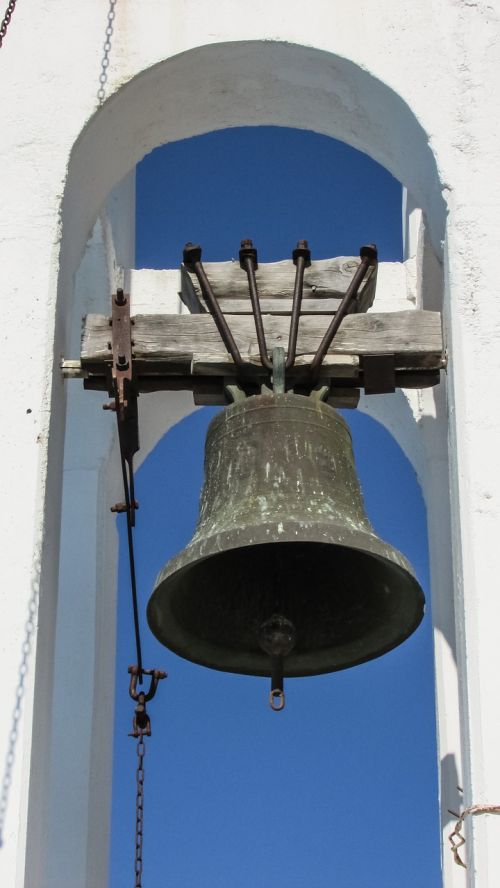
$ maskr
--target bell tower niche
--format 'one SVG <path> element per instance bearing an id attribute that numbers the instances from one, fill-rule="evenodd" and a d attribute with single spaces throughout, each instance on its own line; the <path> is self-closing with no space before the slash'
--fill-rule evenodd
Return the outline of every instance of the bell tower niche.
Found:
<path id="1" fill-rule="evenodd" d="M 100 432 L 87 396 L 69 394 L 66 378 L 80 369 L 60 363 L 78 359 L 80 316 L 107 312 L 96 293 L 134 290 L 119 269 L 133 269 L 133 172 L 138 161 L 156 146 L 230 126 L 277 125 L 322 132 L 366 153 L 386 167 L 408 190 L 405 223 L 410 254 L 404 267 L 394 270 L 414 297 L 415 312 L 441 312 L 446 368 L 441 384 L 381 397 L 377 414 L 408 454 L 421 481 L 429 516 L 443 840 L 443 886 L 476 888 L 499 883 L 498 820 L 493 813 L 500 800 L 497 640 L 499 611 L 494 579 L 500 570 L 497 540 L 500 486 L 497 464 L 499 421 L 495 408 L 498 361 L 495 251 L 500 185 L 491 172 L 499 164 L 498 109 L 490 100 L 498 81 L 498 20 L 488 4 L 424 3 L 410 22 L 406 8 L 394 0 L 377 9 L 363 0 L 353 21 L 352 3 L 313 1 L 306 17 L 294 2 L 256 3 L 252 11 L 176 0 L 139 5 L 118 3 L 9 3 L 0 46 L 2 123 L 0 267 L 4 310 L 3 363 L 6 381 L 0 436 L 3 506 L 0 515 L 3 579 L 0 655 L 7 707 L 15 703 L 13 733 L 0 735 L 0 757 L 7 760 L 8 798 L 4 796 L 0 872 L 5 884 L 21 888 L 105 885 L 107 879 L 112 727 L 101 716 L 111 704 L 112 641 L 114 632 L 116 541 L 106 522 L 110 502 L 119 502 L 121 477 L 116 471 L 117 439 Z M 191 409 L 190 396 L 180 391 L 153 393 L 141 417 L 143 457 L 172 423 Z M 457 801 L 463 816 L 467 869 L 458 865 L 447 845 Z M 362 393 L 360 409 L 376 411 Z"/>

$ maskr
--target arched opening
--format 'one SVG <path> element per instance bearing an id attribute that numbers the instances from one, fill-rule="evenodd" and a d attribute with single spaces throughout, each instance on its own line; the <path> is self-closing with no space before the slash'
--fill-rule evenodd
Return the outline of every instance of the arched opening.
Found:
<path id="1" fill-rule="evenodd" d="M 331 136 L 369 155 L 392 173 L 407 188 L 427 216 L 435 251 L 440 254 L 446 215 L 435 161 L 425 132 L 409 107 L 393 90 L 347 59 L 310 47 L 267 41 L 251 41 L 203 46 L 171 58 L 141 73 L 115 93 L 90 121 L 72 150 L 63 202 L 63 231 L 60 285 L 67 283 L 65 275 L 74 273 L 88 237 L 106 196 L 143 156 L 158 145 L 215 130 L 234 126 L 271 125 L 298 127 Z"/>
<path id="2" fill-rule="evenodd" d="M 388 886 L 440 884 L 431 622 L 429 609 L 425 624 L 410 644 L 359 670 L 289 684 L 289 703 L 283 722 L 270 721 L 264 681 L 204 671 L 160 648 L 144 626 L 146 659 L 167 669 L 171 677 L 152 707 L 155 740 L 149 745 L 145 862 L 150 882 L 159 886 L 166 876 L 176 884 L 254 885 L 256 871 L 262 884 L 327 886 L 334 877 L 340 885 L 364 884 L 371 876 Z M 265 262 L 290 253 L 290 239 L 306 233 L 316 257 L 353 251 L 351 240 L 367 239 L 375 229 L 383 260 L 401 261 L 401 187 L 382 168 L 348 147 L 305 131 L 264 128 L 217 132 L 155 150 L 138 168 L 137 266 L 174 266 L 186 238 L 202 241 L 208 259 L 223 259 L 238 247 L 238 234 L 252 233 Z M 143 614 L 158 569 L 190 538 L 196 515 L 208 411 L 191 415 L 164 436 L 142 465 L 137 480 L 141 506 L 136 534 Z M 386 430 L 360 413 L 348 411 L 345 418 L 354 426 L 357 455 L 369 511 L 380 534 L 407 553 L 416 566 L 428 595 L 425 510 L 412 468 Z M 131 711 L 126 695 L 126 670 L 133 648 L 123 536 L 121 602 L 119 609 L 113 835 L 111 855 L 111 886 L 122 884 L 131 865 L 129 838 L 134 813 L 133 749 L 127 735 Z M 365 855 L 355 858 L 357 811 L 375 800 L 381 813 L 377 829 L 365 836 Z M 426 869 L 414 873 L 412 822 L 406 816 L 409 797 L 415 817 L 426 823 L 420 846 Z M 301 190 L 292 173 L 302 164 L 309 172 Z M 251 196 L 244 172 L 251 176 Z"/>
<path id="3" fill-rule="evenodd" d="M 155 145 L 219 128 L 247 124 L 273 124 L 295 126 L 334 136 L 375 157 L 408 187 L 427 216 L 434 243 L 438 246 L 444 230 L 444 211 L 435 164 L 425 134 L 408 107 L 392 91 L 349 62 L 317 50 L 281 44 L 245 43 L 201 48 L 166 61 L 143 73 L 121 89 L 92 120 L 73 149 L 64 199 L 59 286 L 59 346 L 66 354 L 69 334 L 75 328 L 66 294 L 73 292 L 73 275 L 78 267 L 86 239 L 106 195 L 148 150 Z M 100 631 L 93 635 L 94 669 L 88 677 L 88 736 L 82 741 L 88 751 L 81 785 L 89 806 L 95 805 L 96 761 L 101 782 L 109 778 L 110 761 L 102 759 L 100 743 L 106 743 L 106 732 L 98 716 L 102 700 L 96 700 L 111 661 L 103 651 L 113 602 L 107 591 L 110 575 L 102 585 L 101 611 L 96 611 L 89 621 L 89 633 L 96 620 Z M 91 465 L 96 489 L 89 492 L 89 509 L 102 527 L 113 484 L 108 462 L 111 439 L 102 439 L 95 464 Z M 89 827 L 82 863 L 89 873 L 98 872 L 106 853 L 98 827 Z M 411 441 L 415 418 L 407 407 L 404 418 L 394 421 L 396 434 L 406 436 L 412 460 L 425 450 L 420 440 Z M 33 854 L 33 868 L 51 852 L 43 849 L 34 807 L 30 827 L 40 844 L 39 857 Z M 102 580 L 103 540 L 88 541 L 95 554 L 95 568 Z M 42 761 L 57 731 L 57 718 L 39 744 Z M 186 409 L 185 402 L 171 408 L 168 423 L 172 423 Z M 165 430 L 165 422 L 151 434 L 143 455 Z M 45 805 L 53 810 L 60 787 L 55 787 Z M 55 449 L 50 467 L 54 478 L 60 477 Z M 64 409 L 55 392 L 54 416 Z M 56 833 L 55 819 L 51 816 L 48 831 Z M 214 93 L 206 88 L 218 83 L 225 85 Z M 49 687 L 53 679 L 49 668 L 46 678 Z M 111 540 L 107 554 L 114 549 Z"/>

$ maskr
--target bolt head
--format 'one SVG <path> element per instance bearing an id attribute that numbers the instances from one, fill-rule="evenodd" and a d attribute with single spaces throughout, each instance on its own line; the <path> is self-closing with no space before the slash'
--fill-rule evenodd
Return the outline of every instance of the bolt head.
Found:
<path id="1" fill-rule="evenodd" d="M 375 265 L 377 263 L 378 255 L 377 247 L 373 244 L 369 244 L 361 247 L 360 250 L 360 259 L 366 258 L 369 260 L 371 265 Z"/>
<path id="2" fill-rule="evenodd" d="M 295 266 L 299 257 L 303 257 L 305 261 L 305 267 L 309 267 L 311 263 L 311 252 L 308 246 L 308 240 L 299 240 L 297 243 L 297 247 L 293 250 L 292 257 Z"/>
<path id="3" fill-rule="evenodd" d="M 201 261 L 202 250 L 201 246 L 193 244 L 189 241 L 185 246 L 183 252 L 183 261 L 185 265 L 191 265 L 197 262 Z"/>
<path id="4" fill-rule="evenodd" d="M 253 263 L 254 269 L 258 268 L 257 250 L 253 245 L 253 241 L 248 238 L 241 241 L 241 248 L 239 252 L 240 267 L 244 270 L 246 270 L 246 266 L 245 262 L 247 259 L 251 259 Z"/>

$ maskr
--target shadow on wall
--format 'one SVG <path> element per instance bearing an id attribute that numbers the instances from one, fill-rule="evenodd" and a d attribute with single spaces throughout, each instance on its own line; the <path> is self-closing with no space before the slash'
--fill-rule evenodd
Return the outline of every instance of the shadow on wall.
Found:
<path id="1" fill-rule="evenodd" d="M 448 803 L 450 806 L 449 810 L 442 810 L 442 822 L 443 830 L 449 824 L 454 824 L 458 818 L 454 815 L 459 815 L 463 807 L 463 790 L 460 785 L 455 755 L 449 753 L 441 760 L 440 767 L 440 782 L 442 787 L 446 788 Z M 445 848 L 445 853 L 449 850 Z"/>

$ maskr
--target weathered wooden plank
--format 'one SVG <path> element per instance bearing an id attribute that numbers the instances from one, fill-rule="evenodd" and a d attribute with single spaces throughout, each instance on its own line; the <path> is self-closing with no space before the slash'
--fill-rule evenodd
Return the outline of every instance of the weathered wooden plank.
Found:
<path id="1" fill-rule="evenodd" d="M 191 375 L 196 376 L 235 376 L 235 365 L 228 354 L 226 361 L 221 362 L 219 355 L 202 355 L 194 354 L 191 364 Z M 352 355 L 326 355 L 322 365 L 320 375 L 329 378 L 333 376 L 340 378 L 357 378 L 359 371 L 359 357 Z M 296 358 L 294 373 L 302 368 L 306 370 L 312 361 L 314 355 L 300 355 Z M 269 375 L 269 371 L 262 367 L 258 356 L 252 356 L 250 362 L 256 377 Z"/>
<path id="2" fill-rule="evenodd" d="M 440 313 L 413 310 L 400 312 L 349 315 L 343 321 L 329 352 L 333 355 L 395 354 L 396 367 L 417 368 L 435 368 L 444 366 Z M 132 331 L 137 370 L 172 374 L 190 372 L 194 355 L 209 356 L 227 367 L 228 357 L 212 318 L 209 314 L 193 315 L 139 315 L 135 317 Z M 84 327 L 81 358 L 83 367 L 97 368 L 110 358 L 110 331 L 108 318 L 101 315 L 88 315 Z M 330 321 L 329 316 L 304 316 L 300 320 L 297 347 L 297 356 L 314 354 Z M 241 315 L 228 316 L 229 324 L 244 360 L 258 358 L 258 348 L 253 317 Z M 289 321 L 286 317 L 266 315 L 264 321 L 268 348 L 288 345 Z"/>
<path id="3" fill-rule="evenodd" d="M 360 390 L 356 388 L 346 389 L 336 388 L 332 390 L 332 394 L 327 398 L 327 403 L 336 408 L 351 409 L 355 409 L 358 405 L 360 397 Z"/>
<path id="4" fill-rule="evenodd" d="M 311 298 L 303 301 L 301 309 L 301 315 L 316 314 L 334 314 L 338 309 L 342 299 L 340 298 L 327 298 L 321 299 Z M 267 298 L 259 300 L 262 314 L 287 315 L 291 315 L 292 309 L 292 299 L 283 297 L 275 299 Z M 252 307 L 250 299 L 230 298 L 226 298 L 221 301 L 221 306 L 225 314 L 237 314 L 252 315 Z"/>
<path id="5" fill-rule="evenodd" d="M 158 373 L 149 375 L 142 374 L 138 375 L 134 385 L 139 393 L 156 392 L 160 391 L 169 392 L 191 391 L 198 396 L 207 398 L 206 404 L 212 403 L 211 399 L 221 398 L 227 376 L 166 376 Z M 440 370 L 415 370 L 411 371 L 397 370 L 395 380 L 396 388 L 407 388 L 411 389 L 428 388 L 440 383 Z M 84 388 L 94 391 L 108 391 L 108 380 L 103 372 L 94 374 L 90 371 L 86 370 L 81 372 L 80 378 L 84 380 Z M 348 406 L 347 401 L 351 402 L 354 397 L 359 398 L 359 392 L 356 386 L 363 387 L 362 376 L 352 381 L 356 384 L 348 387 L 337 386 L 335 377 L 331 377 L 335 382 L 332 391 L 332 397 L 342 397 Z M 295 388 L 300 395 L 301 389 L 300 380 L 294 379 Z M 73 374 L 68 378 L 75 379 Z M 304 384 L 304 391 L 308 388 Z M 216 399 L 213 403 L 219 403 Z"/>
<path id="6" fill-rule="evenodd" d="M 345 293 L 360 262 L 359 257 L 339 257 L 330 259 L 312 261 L 310 268 L 305 269 L 303 295 L 303 313 L 318 310 L 312 307 L 313 303 L 326 302 L 323 312 L 336 311 L 338 303 Z M 247 276 L 237 261 L 203 264 L 214 293 L 219 300 L 224 313 L 247 313 L 251 310 Z M 272 263 L 260 263 L 255 274 L 263 313 L 274 310 L 291 311 L 284 307 L 287 301 L 291 307 L 295 277 L 295 267 L 290 259 Z M 183 265 L 181 269 L 181 297 L 192 313 L 205 312 L 207 308 L 196 275 Z M 370 268 L 350 309 L 351 313 L 364 312 L 372 305 L 375 295 L 376 269 Z M 269 307 L 269 299 L 273 303 L 283 302 L 283 307 L 274 309 Z"/>
<path id="7" fill-rule="evenodd" d="M 336 408 L 349 409 L 355 409 L 359 403 L 360 393 L 359 389 L 352 388 L 350 389 L 335 389 L 333 394 L 327 399 L 327 403 Z M 225 396 L 222 388 L 219 392 L 199 390 L 193 392 L 193 400 L 195 405 L 200 406 L 226 406 L 230 402 Z"/>

